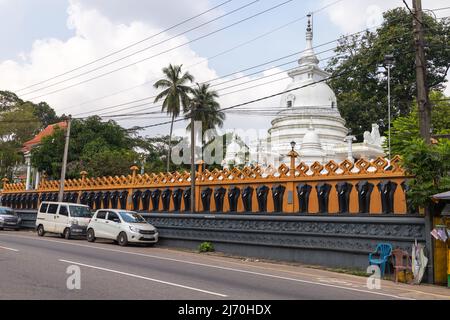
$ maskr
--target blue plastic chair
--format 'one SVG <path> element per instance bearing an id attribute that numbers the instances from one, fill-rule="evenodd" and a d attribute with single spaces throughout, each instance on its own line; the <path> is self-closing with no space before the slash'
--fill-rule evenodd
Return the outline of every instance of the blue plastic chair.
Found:
<path id="1" fill-rule="evenodd" d="M 391 244 L 385 243 L 379 243 L 376 248 L 374 252 L 370 253 L 369 254 L 369 265 L 378 265 L 380 268 L 381 273 L 381 277 L 383 277 L 384 276 L 385 268 L 389 258 L 390 257 L 392 252 L 392 248 Z"/>

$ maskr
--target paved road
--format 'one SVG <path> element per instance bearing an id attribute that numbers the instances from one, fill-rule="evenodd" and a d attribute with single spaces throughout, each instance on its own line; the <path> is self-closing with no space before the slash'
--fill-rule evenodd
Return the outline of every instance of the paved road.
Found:
<path id="1" fill-rule="evenodd" d="M 284 265 L 249 262 L 223 257 L 212 256 L 155 247 L 151 248 L 138 246 L 123 248 L 107 242 L 89 243 L 83 240 L 69 240 L 48 236 L 41 239 L 31 232 L 0 232 L 0 299 L 169 299 L 250 299 L 254 300 L 277 299 L 398 299 L 410 297 L 403 291 L 381 290 L 368 290 L 365 286 L 365 278 L 356 277 L 344 279 L 337 277 L 334 273 Z M 78 266 L 81 273 L 81 290 L 67 290 L 67 279 L 70 275 L 66 273 L 68 266 Z"/>

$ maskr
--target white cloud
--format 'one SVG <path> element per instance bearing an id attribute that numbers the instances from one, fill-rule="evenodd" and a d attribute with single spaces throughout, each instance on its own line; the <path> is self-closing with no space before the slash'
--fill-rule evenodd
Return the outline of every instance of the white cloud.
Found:
<path id="1" fill-rule="evenodd" d="M 0 63 L 0 87 L 14 91 L 76 67 L 158 32 L 162 29 L 141 21 L 135 21 L 128 23 L 118 23 L 103 14 L 100 7 L 86 6 L 83 0 L 72 0 L 68 9 L 68 27 L 74 31 L 74 36 L 64 41 L 57 39 L 43 39 L 35 41 L 30 52 L 22 53 L 17 61 L 9 60 Z M 59 114 L 66 113 L 77 114 L 150 96 L 156 93 L 150 84 L 123 93 L 97 102 L 80 105 L 81 103 L 119 91 L 161 77 L 161 69 L 170 63 L 190 66 L 205 59 L 187 46 L 183 47 L 134 66 L 82 85 L 34 100 L 35 102 L 46 100 Z M 180 37 L 114 65 L 45 90 L 23 96 L 26 99 L 70 85 L 173 47 L 188 41 L 186 37 Z M 264 96 L 271 93 L 282 91 L 288 83 L 284 80 L 270 85 L 262 86 L 220 98 L 221 106 L 225 107 Z M 201 63 L 190 71 L 195 75 L 198 83 L 219 77 L 215 71 L 209 67 L 207 63 Z M 228 128 L 245 128 L 249 126 L 248 117 L 230 115 L 226 123 Z M 121 122 L 124 126 L 144 125 L 164 121 L 159 113 L 154 119 L 135 119 Z M 264 117 L 252 120 L 251 125 L 256 128 L 269 128 L 270 118 Z M 272 108 L 280 99 L 271 100 L 250 106 L 255 108 L 265 106 Z M 218 88 L 245 82 L 259 77 L 259 76 L 241 78 Z M 167 126 L 150 129 L 145 133 L 166 134 Z M 142 48 L 170 36 L 163 34 L 149 43 L 145 43 L 133 49 Z M 248 87 L 273 80 L 269 78 L 243 86 Z M 72 76 L 93 68 L 96 64 L 70 74 Z M 108 111 L 114 113 L 127 113 L 122 107 Z M 280 71 L 274 69 L 265 72 L 261 76 Z M 48 85 L 65 78 L 61 77 L 44 84 Z M 243 87 L 236 87 L 226 91 L 235 91 Z M 140 108 L 132 108 L 129 112 L 135 112 Z M 281 74 L 272 79 L 276 79 L 286 75 Z M 180 123 L 176 125 L 180 128 L 185 124 Z M 113 58 L 109 58 L 104 62 L 109 62 Z"/>

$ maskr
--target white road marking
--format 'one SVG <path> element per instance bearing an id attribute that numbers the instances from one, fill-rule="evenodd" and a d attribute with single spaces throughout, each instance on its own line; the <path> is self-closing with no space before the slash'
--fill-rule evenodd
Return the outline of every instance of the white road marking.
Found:
<path id="1" fill-rule="evenodd" d="M 223 297 L 228 297 L 227 295 L 201 289 L 170 282 L 165 281 L 147 277 L 138 275 L 110 269 L 94 266 L 81 263 L 67 260 L 59 259 L 60 262 L 68 263 L 69 264 L 76 265 L 108 272 L 114 273 L 127 276 L 136 278 L 155 282 L 168 285 L 186 289 L 200 292 L 212 295 Z"/>
<path id="2" fill-rule="evenodd" d="M 312 281 L 293 278 L 269 274 L 245 270 L 227 267 L 213 265 L 170 258 L 153 255 L 131 252 L 114 249 L 104 248 L 99 247 L 68 242 L 56 240 L 47 239 L 43 238 L 35 238 L 24 236 L 12 235 L 16 237 L 59 243 L 70 245 L 95 249 L 113 252 L 123 253 L 133 255 L 146 257 L 168 261 L 176 262 L 218 269 L 242 273 L 250 274 L 258 276 L 273 278 L 277 279 L 323 286 L 359 292 L 366 293 L 388 297 L 399 299 L 410 300 L 416 300 L 411 298 L 403 297 L 392 294 L 368 290 L 352 288 L 348 287 Z"/>
<path id="3" fill-rule="evenodd" d="M 0 249 L 4 249 L 9 251 L 18 252 L 19 252 L 19 250 L 7 247 L 0 246 Z"/>

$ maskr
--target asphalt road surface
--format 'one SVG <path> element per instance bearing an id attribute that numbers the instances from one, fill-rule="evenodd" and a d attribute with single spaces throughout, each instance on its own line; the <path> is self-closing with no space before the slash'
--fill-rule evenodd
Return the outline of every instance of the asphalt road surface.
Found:
<path id="1" fill-rule="evenodd" d="M 133 299 L 191 300 L 228 299 L 238 300 L 243 299 L 259 300 L 272 299 L 402 299 L 410 297 L 403 291 L 394 291 L 388 288 L 380 290 L 368 290 L 365 284 L 367 280 L 361 276 L 342 280 L 334 273 L 272 263 L 259 263 L 229 258 L 155 247 L 132 246 L 123 248 L 109 242 L 88 243 L 84 240 L 65 240 L 58 237 L 48 236 L 41 238 L 30 232 L 16 232 L 0 231 L 0 299 L 118 299 L 122 300 Z M 74 271 L 76 276 L 79 269 L 81 289 L 75 288 Z"/>

